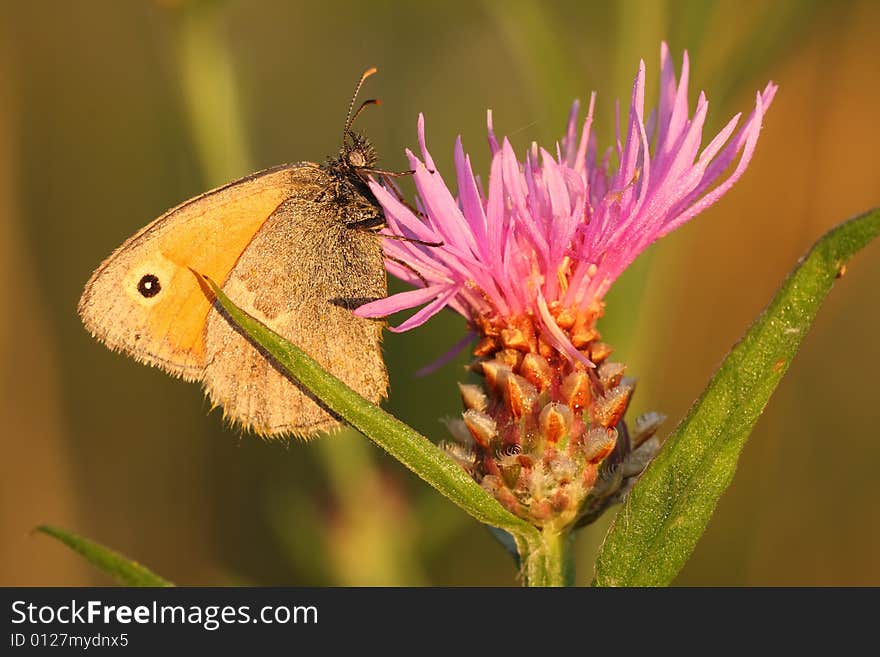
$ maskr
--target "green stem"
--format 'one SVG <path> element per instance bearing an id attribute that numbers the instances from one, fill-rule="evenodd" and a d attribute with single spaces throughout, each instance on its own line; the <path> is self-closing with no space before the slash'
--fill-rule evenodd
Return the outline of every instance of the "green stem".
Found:
<path id="1" fill-rule="evenodd" d="M 522 566 L 522 573 L 523 585 L 529 587 L 558 587 L 574 585 L 574 564 L 572 552 L 573 534 L 567 531 L 559 532 L 555 530 L 545 529 L 540 533 L 538 540 L 519 542 L 519 549 Z"/>

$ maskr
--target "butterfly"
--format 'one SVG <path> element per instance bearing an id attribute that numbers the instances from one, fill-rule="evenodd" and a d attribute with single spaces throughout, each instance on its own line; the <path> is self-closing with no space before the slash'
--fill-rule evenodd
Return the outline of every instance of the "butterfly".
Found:
<path id="1" fill-rule="evenodd" d="M 305 351 L 323 367 L 367 399 L 376 403 L 387 395 L 388 379 L 380 347 L 382 322 L 353 316 L 352 308 L 387 295 L 385 268 L 378 230 L 384 226 L 384 213 L 367 185 L 369 173 L 395 175 L 373 168 L 378 158 L 369 141 L 351 127 L 364 108 L 379 101 L 365 100 L 353 115 L 352 109 L 363 82 L 377 70 L 372 68 L 362 75 L 348 109 L 340 152 L 323 164 L 302 162 L 270 168 L 218 187 L 172 208 L 124 242 L 91 274 L 77 307 L 86 329 L 106 346 L 189 381 L 200 381 L 213 405 L 223 407 L 224 416 L 261 436 L 293 435 L 304 438 L 335 428 L 340 423 L 231 324 L 203 289 L 193 271 L 212 278 L 238 306 Z"/>

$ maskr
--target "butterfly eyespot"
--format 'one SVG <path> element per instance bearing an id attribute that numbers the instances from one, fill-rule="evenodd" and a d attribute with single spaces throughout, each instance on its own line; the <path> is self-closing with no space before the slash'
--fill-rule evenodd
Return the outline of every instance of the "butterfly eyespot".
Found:
<path id="1" fill-rule="evenodd" d="M 146 274 L 139 280 L 137 287 L 138 292 L 145 298 L 150 298 L 156 296 L 161 290 L 161 286 L 158 277 L 153 274 Z"/>

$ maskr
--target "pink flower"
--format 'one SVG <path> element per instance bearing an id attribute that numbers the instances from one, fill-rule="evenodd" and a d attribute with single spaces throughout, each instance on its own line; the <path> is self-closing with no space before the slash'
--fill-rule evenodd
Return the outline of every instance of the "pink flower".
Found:
<path id="1" fill-rule="evenodd" d="M 628 117 L 622 128 L 619 115 L 616 144 L 600 156 L 591 129 L 596 95 L 592 95 L 584 126 L 578 131 L 578 103 L 572 108 L 565 137 L 551 152 L 533 144 L 521 162 L 508 140 L 497 141 L 489 113 L 489 144 L 493 155 L 487 189 L 480 186 L 459 138 L 454 147 L 458 197 L 449 190 L 426 148 L 423 116 L 417 124 L 422 159 L 408 152 L 417 190 L 415 209 L 406 204 L 395 186 L 370 185 L 384 210 L 388 233 L 418 241 L 384 240 L 387 270 L 416 288 L 360 307 L 356 314 L 374 318 L 419 308 L 392 331 L 405 331 L 420 325 L 447 306 L 467 318 L 471 331 L 467 338 L 479 337 L 470 371 L 482 377 L 481 384 L 459 385 L 465 409 L 460 419 L 447 422 L 453 441 L 444 445 L 449 454 L 507 509 L 544 531 L 561 532 L 593 521 L 610 505 L 623 500 L 662 444 L 656 432 L 663 419 L 659 413 L 646 414 L 627 426 L 624 417 L 635 387 L 622 364 L 609 360 L 610 348 L 600 341 L 595 321 L 604 313 L 604 296 L 626 267 L 649 245 L 714 203 L 742 176 L 754 152 L 764 115 L 777 89 L 771 82 L 757 97 L 754 110 L 741 126 L 739 114 L 702 148 L 702 132 L 709 104 L 702 93 L 691 117 L 687 102 L 688 60 L 684 54 L 681 81 L 677 81 L 666 44 L 662 45 L 659 107 L 646 118 L 644 107 L 645 69 L 643 62 L 635 79 Z"/>
<path id="2" fill-rule="evenodd" d="M 458 196 L 454 196 L 437 170 L 425 144 L 424 117 L 419 117 L 418 134 L 422 159 L 407 150 L 416 183 L 418 213 L 401 199 L 395 188 L 371 183 L 371 189 L 384 209 L 389 233 L 443 245 L 429 246 L 398 240 L 384 240 L 388 271 L 417 288 L 359 307 L 358 316 L 378 317 L 423 306 L 392 331 L 402 332 L 417 327 L 447 306 L 466 317 L 473 331 L 484 339 L 476 349 L 477 356 L 525 341 L 545 356 L 551 351 L 571 364 L 592 367 L 590 348 L 598 336 L 594 323 L 604 310 L 603 297 L 622 272 L 648 245 L 685 223 L 719 199 L 742 176 L 753 155 L 765 113 L 778 87 L 771 82 L 757 95 L 753 111 L 738 130 L 739 113 L 701 149 L 708 102 L 702 92 L 690 117 L 687 98 L 689 63 L 685 52 L 679 82 L 665 42 L 661 47 L 660 97 L 658 106 L 647 118 L 644 111 L 645 65 L 642 61 L 634 82 L 628 117 L 622 133 L 618 114 L 615 146 L 598 155 L 595 136 L 591 130 L 596 97 L 592 94 L 587 116 L 578 135 L 578 102 L 572 107 L 565 136 L 552 152 L 533 144 L 521 162 L 506 137 L 500 145 L 493 132 L 491 112 L 487 115 L 492 159 L 487 190 L 474 175 L 459 136 L 454 148 Z"/>

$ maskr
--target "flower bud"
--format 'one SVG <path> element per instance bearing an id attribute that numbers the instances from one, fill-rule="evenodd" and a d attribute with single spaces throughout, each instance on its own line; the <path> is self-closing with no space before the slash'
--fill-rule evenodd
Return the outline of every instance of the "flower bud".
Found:
<path id="1" fill-rule="evenodd" d="M 469 409 L 463 413 L 463 420 L 475 442 L 484 449 L 488 448 L 493 440 L 497 435 L 497 430 L 496 421 L 488 415 L 482 412 Z"/>

